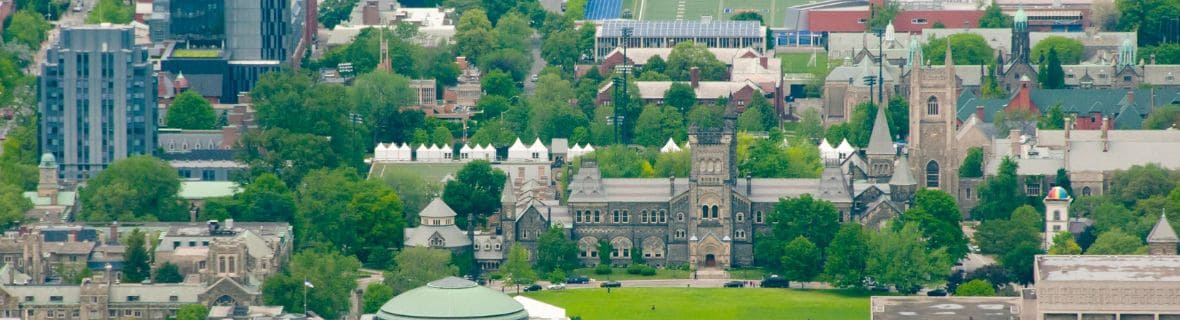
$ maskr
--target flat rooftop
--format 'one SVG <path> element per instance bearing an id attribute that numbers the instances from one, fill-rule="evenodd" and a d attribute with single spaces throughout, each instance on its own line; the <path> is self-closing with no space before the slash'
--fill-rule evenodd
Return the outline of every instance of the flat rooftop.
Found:
<path id="1" fill-rule="evenodd" d="M 1115 256 L 1082 256 L 1038 255 L 1035 260 L 1037 269 L 1036 280 L 1061 281 L 1120 281 L 1143 282 L 1180 282 L 1180 256 L 1119 255 Z"/>
<path id="2" fill-rule="evenodd" d="M 1020 297 L 933 297 L 911 296 L 872 296 L 871 301 L 871 320 L 909 320 L 913 319 L 934 320 L 947 319 L 1001 320 L 1020 319 Z"/>

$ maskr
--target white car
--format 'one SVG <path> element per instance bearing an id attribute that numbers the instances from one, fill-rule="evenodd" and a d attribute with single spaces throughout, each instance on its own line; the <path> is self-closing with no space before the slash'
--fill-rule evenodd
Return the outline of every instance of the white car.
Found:
<path id="1" fill-rule="evenodd" d="M 557 284 L 552 284 L 547 287 L 548 290 L 562 290 L 566 288 L 565 284 L 561 283 L 555 283 Z"/>

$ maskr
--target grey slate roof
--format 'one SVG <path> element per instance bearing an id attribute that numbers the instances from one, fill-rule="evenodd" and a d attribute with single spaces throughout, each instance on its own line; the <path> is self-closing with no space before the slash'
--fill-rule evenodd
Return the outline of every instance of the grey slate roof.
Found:
<path id="1" fill-rule="evenodd" d="M 632 28 L 632 37 L 638 38 L 643 37 L 763 37 L 764 35 L 761 24 L 756 21 L 713 21 L 709 22 L 691 21 L 674 21 L 670 20 L 658 21 L 612 20 L 606 20 L 598 31 L 597 37 L 621 37 L 623 28 Z"/>
<path id="2" fill-rule="evenodd" d="M 916 181 L 913 177 L 910 171 L 910 167 L 908 161 L 908 155 L 903 153 L 899 158 L 894 166 L 894 170 L 888 185 L 906 186 L 911 185 L 917 185 Z"/>
<path id="3" fill-rule="evenodd" d="M 435 198 L 419 213 L 419 217 L 443 218 L 454 217 L 457 215 L 450 207 L 443 202 L 441 198 Z"/>
<path id="4" fill-rule="evenodd" d="M 896 153 L 892 141 L 892 137 L 885 114 L 887 108 L 879 108 L 874 121 L 869 143 L 867 147 L 866 153 L 870 155 L 892 155 Z"/>
<path id="5" fill-rule="evenodd" d="M 1161 215 L 1160 219 L 1150 232 L 1147 238 L 1147 243 L 1156 243 L 1160 242 L 1169 243 L 1173 243 L 1180 242 L 1180 240 L 1174 230 L 1171 226 L 1165 215 Z"/>
<path id="6" fill-rule="evenodd" d="M 454 225 L 423 225 L 416 228 L 407 228 L 405 235 L 405 245 L 410 246 L 425 247 L 429 247 L 431 237 L 437 234 L 445 240 L 445 247 L 451 248 L 458 247 L 466 247 L 471 245 L 471 242 L 464 232 Z"/>

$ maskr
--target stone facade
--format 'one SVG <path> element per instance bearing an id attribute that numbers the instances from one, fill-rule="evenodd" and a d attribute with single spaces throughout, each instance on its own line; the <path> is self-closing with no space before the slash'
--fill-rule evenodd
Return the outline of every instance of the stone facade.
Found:
<path id="1" fill-rule="evenodd" d="M 910 158 L 913 171 L 918 173 L 916 177 L 919 187 L 940 189 L 954 195 L 958 195 L 958 168 L 961 161 L 959 148 L 969 146 L 961 146 L 957 140 L 955 107 L 958 94 L 956 86 L 954 66 L 949 45 L 946 51 L 944 66 L 938 67 L 919 67 L 912 70 L 909 75 L 910 129 L 909 143 L 911 148 Z M 921 61 L 921 51 L 915 53 Z"/>

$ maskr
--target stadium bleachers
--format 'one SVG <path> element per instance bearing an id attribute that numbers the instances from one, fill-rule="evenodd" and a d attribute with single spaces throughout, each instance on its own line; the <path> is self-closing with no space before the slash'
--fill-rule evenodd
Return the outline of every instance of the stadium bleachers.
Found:
<path id="1" fill-rule="evenodd" d="M 585 19 L 590 20 L 597 20 L 616 19 L 620 17 L 622 9 L 622 0 L 588 0 L 585 11 Z"/>

